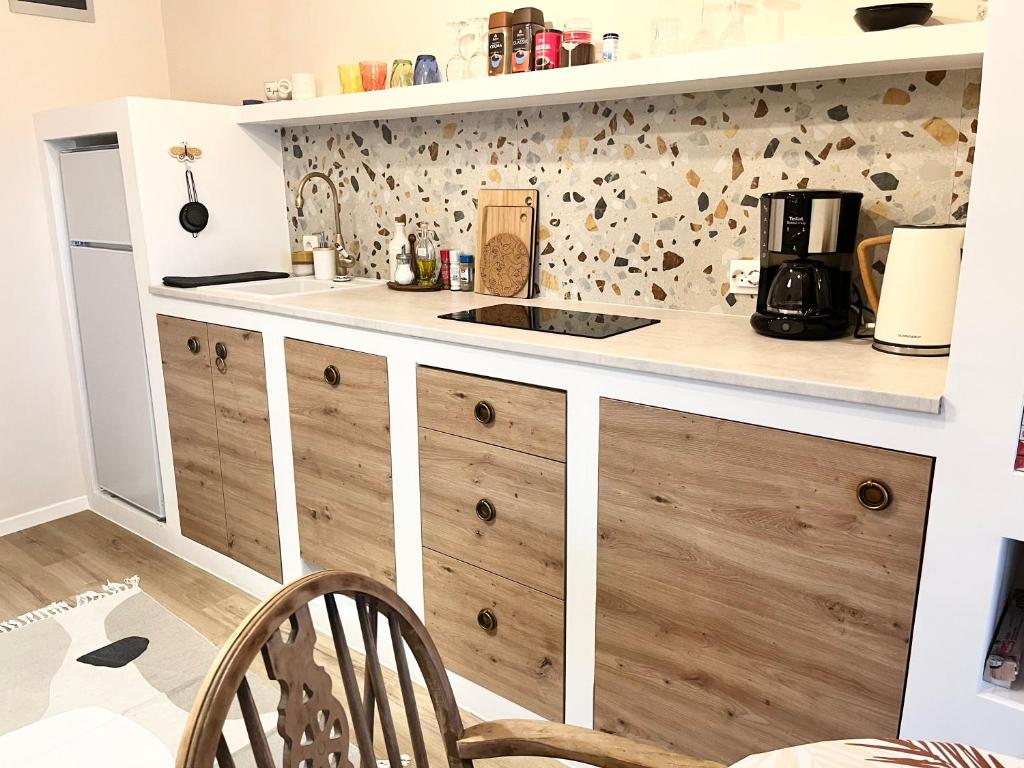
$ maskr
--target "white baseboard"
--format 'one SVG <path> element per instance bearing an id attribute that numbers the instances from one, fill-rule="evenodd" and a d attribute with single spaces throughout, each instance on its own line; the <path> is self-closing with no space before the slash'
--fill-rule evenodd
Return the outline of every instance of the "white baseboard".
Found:
<path id="1" fill-rule="evenodd" d="M 87 496 L 80 496 L 16 515 L 12 517 L 0 520 L 0 537 L 80 512 L 89 509 L 89 502 Z"/>

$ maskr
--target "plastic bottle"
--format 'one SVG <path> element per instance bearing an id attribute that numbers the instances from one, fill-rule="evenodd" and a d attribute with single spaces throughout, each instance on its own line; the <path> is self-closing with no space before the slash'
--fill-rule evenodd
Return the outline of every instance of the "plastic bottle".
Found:
<path id="1" fill-rule="evenodd" d="M 461 291 L 461 276 L 460 251 L 452 249 L 449 256 L 450 262 L 450 289 L 453 291 Z"/>

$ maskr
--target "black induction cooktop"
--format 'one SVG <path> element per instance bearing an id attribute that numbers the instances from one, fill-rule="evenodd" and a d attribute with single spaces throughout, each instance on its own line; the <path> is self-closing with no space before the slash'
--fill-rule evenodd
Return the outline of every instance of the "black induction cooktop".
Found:
<path id="1" fill-rule="evenodd" d="M 660 320 L 618 315 L 510 304 L 499 304 L 440 315 L 439 318 L 502 327 L 599 339 L 606 338 L 658 323 Z"/>

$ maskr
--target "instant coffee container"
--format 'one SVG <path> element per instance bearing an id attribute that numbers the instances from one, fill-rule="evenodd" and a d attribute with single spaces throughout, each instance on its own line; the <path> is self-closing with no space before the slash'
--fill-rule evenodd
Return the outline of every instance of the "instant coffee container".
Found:
<path id="1" fill-rule="evenodd" d="M 537 33 L 535 37 L 534 70 L 539 71 L 557 68 L 561 67 L 562 41 L 562 34 L 560 30 L 553 29 L 550 22 L 546 22 L 544 30 Z"/>
<path id="2" fill-rule="evenodd" d="M 512 18 L 511 62 L 510 71 L 514 73 L 531 71 L 533 69 L 535 53 L 535 35 L 544 30 L 544 19 L 543 12 L 533 7 L 523 7 L 514 11 Z"/>
<path id="3" fill-rule="evenodd" d="M 506 11 L 490 13 L 489 22 L 487 71 L 489 76 L 508 74 L 510 70 L 510 58 L 512 27 L 512 14 Z"/>

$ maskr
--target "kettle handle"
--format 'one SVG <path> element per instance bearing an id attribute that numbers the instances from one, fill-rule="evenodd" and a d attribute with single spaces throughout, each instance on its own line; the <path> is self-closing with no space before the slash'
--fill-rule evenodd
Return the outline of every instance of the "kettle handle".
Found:
<path id="1" fill-rule="evenodd" d="M 874 280 L 869 251 L 878 246 L 891 243 L 892 235 L 885 235 L 864 239 L 857 247 L 857 254 L 860 272 L 868 301 L 873 311 L 877 313 L 879 306 L 879 293 Z"/>

